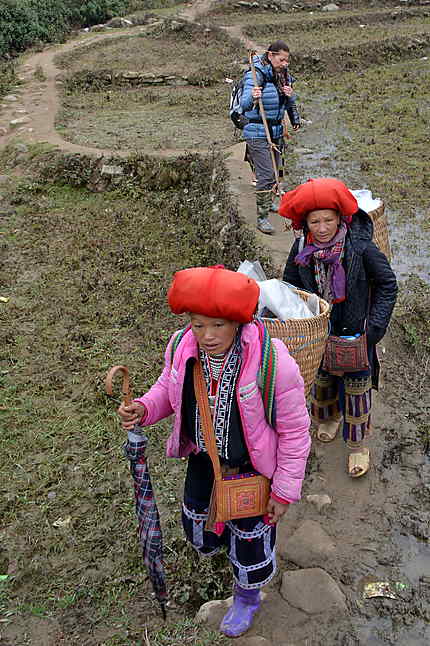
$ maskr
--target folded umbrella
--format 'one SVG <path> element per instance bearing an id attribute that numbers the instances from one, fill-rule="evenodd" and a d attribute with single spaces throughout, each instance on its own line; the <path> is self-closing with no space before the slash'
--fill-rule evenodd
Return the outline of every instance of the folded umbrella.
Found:
<path id="1" fill-rule="evenodd" d="M 163 617 L 166 618 L 166 604 L 168 600 L 163 561 L 163 545 L 159 514 L 156 504 L 145 453 L 148 440 L 141 426 L 135 425 L 132 431 L 128 431 L 128 439 L 124 446 L 124 454 L 130 462 L 130 469 L 134 484 L 136 517 L 137 515 L 139 541 L 142 548 L 144 562 L 150 579 L 152 583 L 155 595 L 161 607 Z M 119 372 L 123 374 L 122 390 L 123 400 L 126 406 L 131 403 L 131 395 L 129 383 L 129 374 L 127 366 L 115 366 L 108 372 L 105 383 L 107 393 L 112 396 L 112 379 Z"/>

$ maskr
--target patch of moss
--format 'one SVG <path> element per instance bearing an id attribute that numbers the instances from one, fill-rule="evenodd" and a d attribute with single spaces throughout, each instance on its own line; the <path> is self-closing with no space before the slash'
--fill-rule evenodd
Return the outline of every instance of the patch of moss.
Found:
<path id="1" fill-rule="evenodd" d="M 423 60 L 384 66 L 374 66 L 362 69 L 360 74 L 351 73 L 340 79 L 334 79 L 324 88 L 332 98 L 328 102 L 328 109 L 337 110 L 338 118 L 347 125 L 349 135 L 338 143 L 337 154 L 345 160 L 358 161 L 364 175 L 368 178 L 371 185 L 376 186 L 390 207 L 402 217 L 410 217 L 425 210 L 428 205 L 427 195 L 430 184 L 430 176 L 428 170 L 430 163 L 430 154 L 427 142 L 427 129 L 430 116 L 430 95 L 429 70 L 427 61 Z M 312 83 L 308 89 L 317 87 Z"/>
<path id="2" fill-rule="evenodd" d="M 10 588 L 8 607 L 26 613 L 67 611 L 70 618 L 91 607 L 92 622 L 124 612 L 130 632 L 141 630 L 142 611 L 156 632 L 159 620 L 143 570 L 136 535 L 130 476 L 121 455 L 122 434 L 114 410 L 117 404 L 105 398 L 103 382 L 107 369 L 116 363 L 129 365 L 135 394 L 146 391 L 161 371 L 165 346 L 172 332 L 185 324 L 183 318 L 174 317 L 166 306 L 166 291 L 174 271 L 187 266 L 222 263 L 234 269 L 240 260 L 260 254 L 253 232 L 244 227 L 226 189 L 226 170 L 220 157 L 190 155 L 172 161 L 139 156 L 108 161 L 123 167 L 122 181 L 101 187 L 99 160 L 47 151 L 38 156 L 31 150 L 28 154 L 25 176 L 1 192 L 11 211 L 2 224 L 2 295 L 10 300 L 2 305 L 0 336 L 0 414 L 4 431 L 0 437 L 1 517 L 8 530 L 7 553 L 17 561 L 16 574 Z M 151 472 L 162 519 L 166 549 L 166 566 L 171 593 L 180 605 L 170 618 L 181 618 L 206 599 L 226 595 L 230 586 L 229 567 L 223 557 L 201 564 L 181 534 L 179 518 L 184 463 L 165 459 L 164 447 L 170 424 L 167 420 L 149 430 Z M 9 168 L 15 167 L 13 148 L 9 152 Z"/>

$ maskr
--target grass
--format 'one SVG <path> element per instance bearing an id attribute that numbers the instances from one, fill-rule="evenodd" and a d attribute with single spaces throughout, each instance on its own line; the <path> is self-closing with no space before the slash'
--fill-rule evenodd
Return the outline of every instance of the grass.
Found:
<path id="1" fill-rule="evenodd" d="M 164 458 L 164 445 L 170 423 L 163 422 L 149 430 L 151 471 L 163 524 L 169 585 L 174 603 L 164 626 L 144 572 L 136 540 L 132 490 L 127 465 L 121 455 L 122 434 L 115 415 L 116 403 L 103 396 L 103 378 L 110 365 L 124 362 L 130 367 L 135 393 L 145 391 L 159 374 L 164 346 L 171 332 L 182 324 L 166 310 L 165 294 L 172 272 L 187 265 L 224 262 L 234 268 L 239 258 L 259 255 L 253 236 L 238 222 L 230 245 L 219 246 L 217 224 L 228 212 L 229 200 L 224 191 L 226 175 L 217 161 L 215 197 L 222 214 L 213 219 L 207 209 L 213 194 L 211 162 L 192 155 L 172 170 L 167 161 L 148 159 L 131 164 L 135 176 L 105 194 L 88 192 L 82 166 L 69 164 L 67 177 L 58 173 L 48 146 L 33 146 L 18 167 L 12 150 L 1 155 L 0 167 L 13 178 L 2 186 L 2 201 L 15 212 L 1 221 L 1 295 L 10 300 L 0 304 L 0 469 L 0 512 L 3 523 L 0 563 L 9 580 L 0 582 L 0 609 L 6 619 L 25 627 L 29 620 L 57 621 L 71 646 L 81 646 L 87 637 L 91 646 L 164 646 L 190 643 L 203 646 L 227 644 L 224 638 L 194 624 L 190 617 L 201 602 L 230 593 L 230 574 L 224 557 L 200 562 L 183 537 L 178 523 L 184 464 Z M 319 101 L 339 125 L 336 142 L 330 142 L 338 161 L 374 186 L 400 222 L 426 212 L 429 162 L 426 127 L 429 117 L 428 62 L 416 61 L 366 66 L 357 73 L 340 73 L 322 82 L 308 65 L 297 86 L 306 118 L 313 100 Z M 64 97 L 64 108 L 57 121 L 75 141 L 118 147 L 159 146 L 203 146 L 203 141 L 227 142 L 224 132 L 227 91 L 216 85 L 208 88 L 140 89 L 73 92 Z M 163 49 L 164 36 L 120 39 L 81 50 L 61 62 L 68 79 L 84 67 L 98 69 L 139 69 L 177 73 L 205 73 L 215 59 L 219 75 L 237 67 L 242 51 L 214 31 L 204 49 L 196 32 L 169 33 L 169 47 Z M 402 301 L 396 315 L 399 344 L 406 343 L 424 372 L 428 348 L 428 307 L 423 284 L 410 287 L 424 305 L 419 311 Z M 289 178 L 299 180 L 300 168 L 291 163 Z M 419 255 L 424 255 L 426 231 L 423 226 Z M 422 428 L 423 445 L 428 448 L 428 425 Z M 44 168 L 44 180 L 34 169 Z M 303 21 L 303 12 L 290 19 Z M 158 112 L 171 118 L 158 121 Z M 7 636 L 7 622 L 1 630 Z"/>
<path id="2" fill-rule="evenodd" d="M 37 65 L 34 72 L 34 76 L 37 80 L 41 82 L 45 82 L 47 79 L 42 67 L 39 65 Z"/>
<path id="3" fill-rule="evenodd" d="M 348 135 L 338 143 L 338 156 L 344 160 L 357 161 L 370 184 L 378 187 L 385 200 L 402 218 L 415 216 L 427 208 L 426 190 L 430 185 L 429 167 L 430 155 L 426 141 L 427 126 L 430 115 L 429 67 L 426 60 L 383 66 L 373 66 L 363 70 L 360 74 L 348 74 L 337 80 L 333 79 L 325 83 L 325 90 L 330 97 L 327 102 L 327 110 L 336 110 L 337 117 L 348 126 Z M 305 91 L 312 93 L 319 84 L 311 81 Z"/>
<path id="4" fill-rule="evenodd" d="M 109 69 L 113 71 L 142 71 L 147 73 L 164 74 L 189 75 L 201 69 L 205 69 L 207 74 L 217 70 L 226 75 L 237 69 L 238 57 L 247 55 L 245 49 L 219 29 L 213 28 L 209 33 L 200 27 L 194 27 L 185 24 L 183 29 L 176 31 L 160 28 L 160 32 L 153 35 L 135 34 L 93 43 L 74 49 L 72 53 L 60 55 L 56 59 L 56 63 L 65 70 L 68 77 L 84 69 Z"/>
<path id="5" fill-rule="evenodd" d="M 144 149 L 201 149 L 206 150 L 214 146 L 224 146 L 233 144 L 234 129 L 228 117 L 227 110 L 229 98 L 229 87 L 225 84 L 210 88 L 182 87 L 123 89 L 116 89 L 99 92 L 74 93 L 64 98 L 61 110 L 57 117 L 57 127 L 65 138 L 77 144 L 109 148 L 114 150 L 123 149 L 139 150 Z"/>
<path id="6" fill-rule="evenodd" d="M 185 542 L 178 523 L 184 463 L 164 458 L 164 445 L 170 426 L 166 421 L 150 429 L 150 465 L 165 534 L 167 574 L 172 597 L 178 608 L 171 611 L 169 627 L 161 627 L 158 611 L 145 576 L 136 540 L 132 488 L 127 466 L 120 453 L 123 437 L 115 413 L 116 404 L 103 395 L 103 378 L 109 366 L 123 362 L 130 367 L 135 393 L 145 391 L 157 377 L 162 365 L 163 350 L 172 331 L 184 324 L 168 312 L 165 297 L 173 270 L 187 266 L 224 262 L 234 266 L 240 257 L 255 253 L 255 239 L 238 224 L 237 239 L 223 257 L 214 229 L 225 216 L 226 203 L 220 166 L 217 192 L 220 214 L 211 222 L 208 200 L 213 180 L 211 163 L 191 158 L 185 164 L 188 173 L 194 167 L 194 180 L 175 189 L 148 189 L 148 182 L 125 183 L 112 192 L 100 194 L 58 183 L 44 183 L 36 176 L 26 176 L 4 187 L 2 194 L 16 212 L 2 222 L 2 295 L 10 298 L 1 308 L 0 413 L 3 431 L 0 438 L 1 517 L 7 532 L 6 554 L 14 572 L 7 587 L 7 609 L 18 616 L 61 617 L 89 631 L 105 626 L 111 630 L 117 616 L 122 629 L 111 643 L 126 644 L 126 632 L 137 635 L 145 616 L 152 644 L 178 643 L 170 634 L 187 636 L 199 634 L 203 645 L 214 639 L 185 619 L 203 600 L 227 595 L 231 581 L 224 557 L 202 562 Z M 11 170 L 14 163 L 3 154 L 2 164 Z"/>
<path id="7" fill-rule="evenodd" d="M 233 143 L 233 130 L 227 117 L 228 88 L 219 81 L 228 76 L 234 78 L 238 76 L 240 59 L 245 51 L 218 29 L 200 33 L 206 40 L 203 50 L 199 39 L 193 38 L 187 27 L 184 31 L 160 34 L 149 37 L 123 37 L 81 48 L 73 53 L 58 58 L 66 74 L 62 108 L 57 119 L 57 126 L 65 138 L 77 144 L 104 148 L 140 150 L 160 148 L 206 150 L 214 146 L 226 146 Z M 354 91 L 358 96 L 361 91 L 362 69 L 373 67 L 382 55 L 394 63 L 403 57 L 416 56 L 415 46 L 425 51 L 426 45 L 414 44 L 411 51 L 410 37 L 417 41 L 429 38 L 429 17 L 411 17 L 401 22 L 390 20 L 383 24 L 373 24 L 364 29 L 343 25 L 340 34 L 338 22 L 325 26 L 329 19 L 310 21 L 312 29 L 292 32 L 288 39 L 292 48 L 292 70 L 302 78 L 317 79 L 329 75 L 338 79 L 340 74 L 354 67 L 359 75 Z M 114 72 L 129 70 L 131 59 L 133 71 L 185 75 L 204 86 L 216 82 L 212 87 L 157 87 L 123 88 L 114 85 L 89 92 L 82 82 L 82 67 Z M 264 24 L 253 28 L 252 35 L 264 33 L 273 27 Z M 278 25 L 289 25 L 289 15 L 280 13 Z M 387 15 L 381 11 L 371 13 L 373 17 Z M 315 40 L 315 27 L 319 22 L 318 41 Z M 394 97 L 394 103 L 398 106 L 399 100 Z M 300 41 L 294 42 L 300 32 Z M 338 85 L 343 85 L 343 75 Z"/>
<path id="8" fill-rule="evenodd" d="M 429 313 L 430 295 L 430 287 L 426 282 L 421 280 L 416 277 L 411 277 L 405 284 L 400 296 L 397 306 L 397 316 L 396 321 L 403 333 L 403 340 L 410 350 L 412 350 L 416 360 L 424 364 L 424 359 L 428 360 L 428 356 L 430 352 L 430 317 Z M 421 375 L 422 373 L 419 369 L 417 374 Z"/>
<path id="9" fill-rule="evenodd" d="M 430 17 L 416 17 L 399 23 L 392 21 L 382 24 L 367 24 L 361 27 L 356 24 L 344 25 L 334 22 L 326 25 L 323 21 L 317 21 L 299 30 L 290 30 L 289 18 L 281 19 L 275 24 L 246 26 L 245 32 L 249 37 L 266 41 L 275 33 L 289 44 L 292 52 L 296 51 L 305 52 L 309 50 L 317 50 L 332 47 L 335 43 L 336 47 L 346 47 L 361 44 L 365 46 L 381 39 L 381 37 L 388 38 L 394 37 L 398 38 L 416 34 L 426 33 L 430 32 Z"/>
<path id="10" fill-rule="evenodd" d="M 172 0 L 172 2 L 164 3 L 160 0 L 159 2 L 144 3 L 143 9 L 140 8 L 136 9 L 129 13 L 127 17 L 134 16 L 142 16 L 149 13 L 159 16 L 164 17 L 173 17 L 176 15 L 188 5 L 181 0 Z M 152 6 L 144 6 L 147 4 L 154 5 Z M 161 5 L 163 6 L 156 6 Z"/>
<path id="11" fill-rule="evenodd" d="M 128 5 L 128 10 L 135 12 L 142 10 L 151 11 L 156 9 L 161 10 L 173 8 L 184 5 L 183 0 L 129 0 Z"/>
<path id="12" fill-rule="evenodd" d="M 14 60 L 8 61 L 0 60 L 0 99 L 9 93 L 13 87 L 17 85 L 18 81 L 16 70 L 16 64 Z"/>
<path id="13" fill-rule="evenodd" d="M 396 24 L 400 21 L 407 20 L 411 16 L 426 15 L 426 9 L 417 7 L 409 8 L 403 8 L 395 20 L 392 19 L 393 7 L 383 7 L 379 8 L 371 7 L 364 7 L 352 10 L 348 9 L 335 12 L 322 12 L 317 10 L 305 12 L 290 13 L 278 12 L 274 21 L 274 11 L 242 10 L 233 7 L 232 13 L 227 15 L 219 12 L 220 8 L 216 7 L 207 15 L 207 19 L 216 24 L 238 24 L 243 25 L 245 30 L 261 27 L 265 29 L 270 26 L 272 34 L 276 34 L 279 23 L 288 22 L 288 31 L 316 30 L 326 25 L 342 26 L 346 23 L 350 22 L 371 24 L 375 22 Z"/>
<path id="14" fill-rule="evenodd" d="M 165 148 L 207 150 L 214 146 L 232 145 L 234 130 L 228 117 L 229 87 L 219 82 L 226 77 L 235 78 L 240 72 L 239 57 L 246 52 L 220 30 L 206 31 L 185 26 L 183 31 L 165 33 L 151 37 L 125 37 L 79 49 L 71 55 L 59 57 L 59 64 L 65 69 L 66 79 L 62 108 L 57 119 L 57 126 L 65 138 L 79 144 L 130 150 Z M 130 70 L 148 73 L 186 75 L 194 85 L 182 87 L 154 87 L 126 88 L 114 86 L 89 93 L 81 81 L 83 66 L 88 69 L 108 70 L 112 72 Z"/>
<path id="15" fill-rule="evenodd" d="M 211 631 L 197 626 L 190 620 L 185 619 L 183 622 L 179 623 L 172 633 L 170 630 L 162 629 L 152 635 L 151 646 L 169 646 L 176 643 L 177 645 L 189 643 L 198 646 L 208 646 L 212 644 L 215 646 L 223 646 L 232 642 L 223 636 L 217 631 Z"/>

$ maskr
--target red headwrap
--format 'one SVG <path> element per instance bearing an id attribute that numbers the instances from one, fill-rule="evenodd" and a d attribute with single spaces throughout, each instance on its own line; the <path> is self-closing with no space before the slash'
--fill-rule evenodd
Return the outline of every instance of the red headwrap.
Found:
<path id="1" fill-rule="evenodd" d="M 300 185 L 295 189 L 287 192 L 282 196 L 278 212 L 282 216 L 292 220 L 292 228 L 296 230 L 302 229 L 306 217 L 308 213 L 314 210 L 327 209 L 332 209 L 339 212 L 348 225 L 351 221 L 352 215 L 358 211 L 358 204 L 356 199 L 346 186 L 339 180 L 332 178 L 319 178 L 317 179 L 310 179 L 305 183 Z"/>
<path id="2" fill-rule="evenodd" d="M 176 272 L 168 292 L 168 301 L 171 311 L 176 314 L 190 312 L 214 318 L 221 318 L 246 323 L 251 321 L 257 305 L 259 296 L 259 288 L 256 281 L 243 274 L 224 269 L 222 265 L 213 267 L 200 267 L 187 269 Z"/>

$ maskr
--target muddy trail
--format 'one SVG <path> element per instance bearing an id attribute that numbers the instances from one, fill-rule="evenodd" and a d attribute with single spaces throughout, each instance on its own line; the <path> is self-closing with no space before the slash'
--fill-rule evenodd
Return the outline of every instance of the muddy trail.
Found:
<path id="1" fill-rule="evenodd" d="M 344 646 L 385 646 L 389 645 L 426 646 L 430 641 L 430 459 L 428 442 L 430 402 L 428 383 L 430 364 L 417 339 L 411 343 L 415 323 L 407 301 L 402 301 L 398 316 L 381 345 L 383 387 L 374 397 L 373 430 L 371 441 L 372 467 L 367 477 L 354 481 L 346 475 L 344 445 L 339 437 L 329 446 L 314 443 L 301 503 L 291 507 L 279 530 L 280 575 L 269 588 L 262 609 L 249 635 L 234 642 L 242 646 L 314 646 L 338 644 Z M 67 152 L 104 157 L 108 161 L 113 156 L 126 157 L 133 151 L 83 146 L 66 141 L 55 128 L 55 117 L 60 107 L 57 78 L 60 71 L 53 60 L 57 54 L 71 52 L 75 48 L 137 32 L 133 29 L 98 35 L 90 34 L 26 57 L 19 72 L 21 84 L 10 93 L 14 99 L 2 101 L 0 147 L 30 145 L 45 142 Z M 351 135 L 351 125 L 339 119 L 329 96 L 312 85 L 303 91 L 304 127 L 288 141 L 292 164 L 283 186 L 288 189 L 312 176 L 339 176 L 352 188 L 371 188 L 378 198 L 378 186 L 371 182 L 362 164 L 345 153 L 345 143 Z M 108 616 L 104 630 L 89 632 L 88 609 L 42 617 L 23 609 L 21 616 L 8 616 L 0 629 L 0 646 L 60 646 L 64 644 L 102 646 L 150 644 L 144 638 L 123 637 L 121 641 L 113 640 L 115 616 Z M 394 255 L 392 264 L 403 279 L 413 273 L 428 281 L 428 243 L 417 254 L 415 244 L 421 221 L 401 220 L 399 208 L 392 208 L 384 192 L 384 201 L 390 220 Z M 180 9 L 180 17 L 190 21 L 218 21 L 229 35 L 242 41 L 246 48 L 263 49 L 268 37 L 251 35 L 253 30 L 243 28 L 238 13 L 246 23 L 250 8 L 228 7 L 224 14 L 211 0 L 201 0 Z M 231 193 L 248 225 L 255 227 L 255 202 L 249 169 L 243 161 L 243 142 L 224 149 Z M 267 247 L 279 276 L 292 239 L 282 220 L 273 215 L 277 235 L 270 237 L 257 233 L 259 241 Z M 216 601 L 202 612 L 204 626 L 216 629 L 226 602 Z M 342 3 L 342 12 L 357 11 L 377 4 L 378 10 L 397 11 L 395 3 Z M 174 149 L 145 150 L 146 154 L 163 157 L 177 156 L 194 151 Z M 422 311 L 428 312 L 421 286 L 412 284 L 408 288 Z M 294 573 L 296 592 L 289 590 L 285 573 Z M 306 2 L 302 5 L 317 13 L 320 3 Z M 295 8 L 291 9 L 293 20 L 304 20 Z M 197 630 L 191 643 L 203 644 Z M 411 54 L 411 60 L 423 58 L 421 50 Z M 150 620 L 132 608 L 142 623 Z M 183 640 L 175 638 L 167 643 L 180 644 Z M 408 3 L 420 9 L 424 3 Z M 40 80 L 34 76 L 37 69 L 41 71 Z M 337 18 L 337 30 L 344 24 Z M 21 121 L 9 127 L 14 118 Z M 7 528 L 2 527 L 3 536 L 7 536 Z"/>

